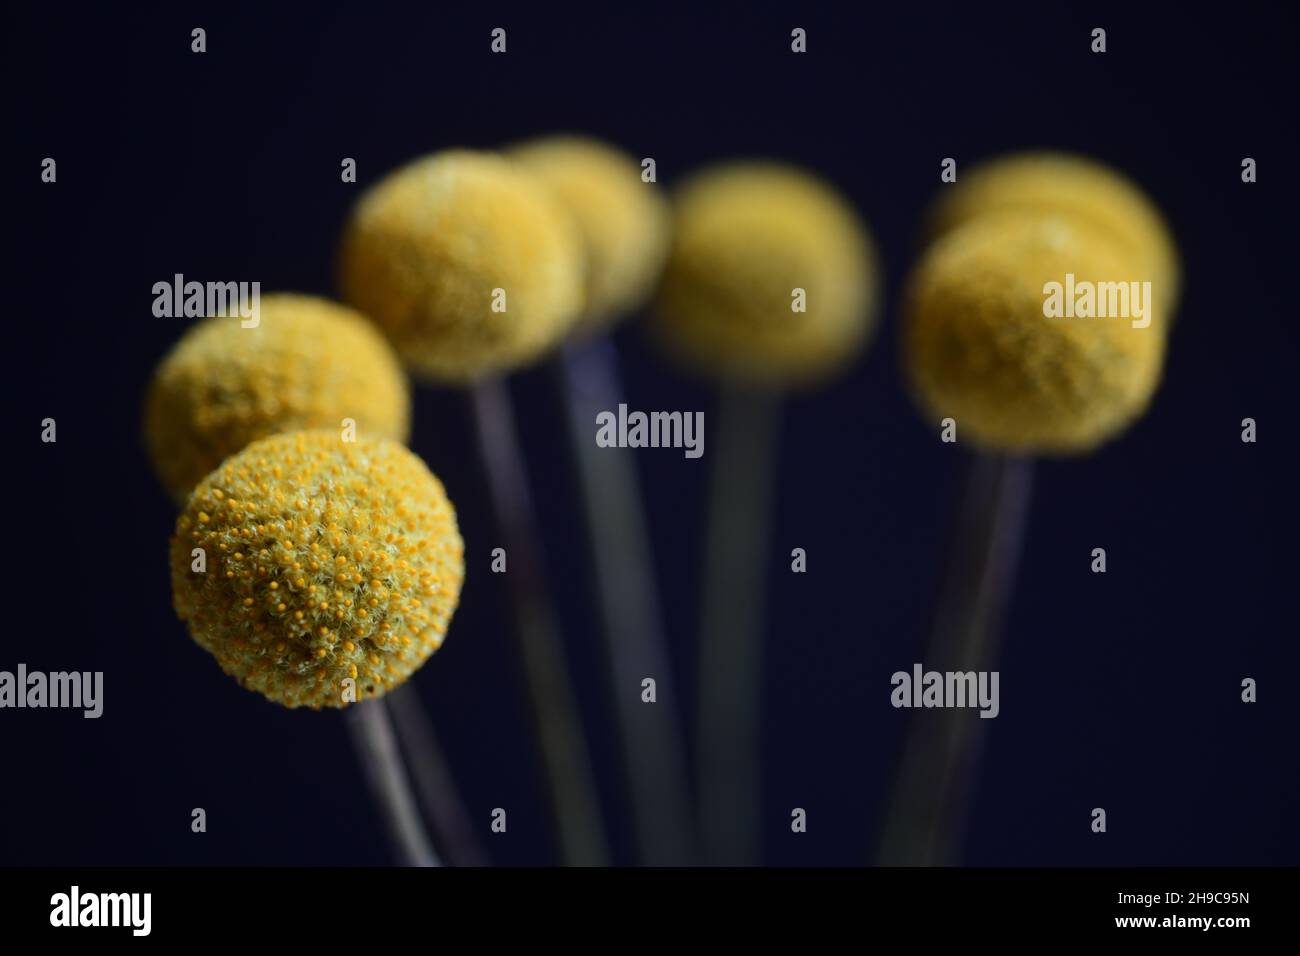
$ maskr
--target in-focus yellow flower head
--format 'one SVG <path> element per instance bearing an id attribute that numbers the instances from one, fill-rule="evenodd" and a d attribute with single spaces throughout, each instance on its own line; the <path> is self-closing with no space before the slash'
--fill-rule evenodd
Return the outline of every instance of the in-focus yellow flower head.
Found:
<path id="1" fill-rule="evenodd" d="M 1142 189 L 1118 171 L 1089 158 L 1065 153 L 1043 151 L 1012 155 L 989 161 L 959 175 L 957 183 L 942 190 L 929 221 L 929 234 L 935 237 L 982 215 L 1001 212 L 1025 212 L 1077 218 L 1108 234 L 1128 261 L 1137 267 L 1137 277 L 1151 281 L 1163 315 L 1172 320 L 1180 291 L 1180 267 L 1176 245 L 1162 214 Z"/>
<path id="2" fill-rule="evenodd" d="M 1135 328 L 1130 317 L 1049 317 L 1045 313 L 1047 283 L 1064 283 L 1071 274 L 1075 285 L 1136 281 L 1133 266 L 1115 247 L 1109 235 L 1076 218 L 1014 213 L 984 216 L 950 232 L 934 244 L 915 269 L 905 294 L 903 339 L 906 367 L 917 399 L 933 422 L 950 417 L 956 420 L 958 440 L 1007 452 L 1056 454 L 1085 452 L 1118 434 L 1144 412 L 1160 379 L 1166 338 L 1159 330 L 1159 316 L 1146 328 Z"/>
<path id="3" fill-rule="evenodd" d="M 540 178 L 572 215 L 583 241 L 587 261 L 585 306 L 580 324 L 582 332 L 604 327 L 640 306 L 649 295 L 664 265 L 670 236 L 668 205 L 657 184 L 642 182 L 640 165 L 635 159 L 610 145 L 582 136 L 552 136 L 525 143 L 511 150 L 511 156 L 532 174 Z"/>
<path id="4" fill-rule="evenodd" d="M 879 276 L 869 232 L 846 200 L 819 179 L 798 169 L 771 163 L 732 163 L 700 172 L 679 189 L 674 206 L 673 244 L 656 302 L 654 328 L 663 343 L 686 362 L 720 378 L 777 386 L 795 386 L 824 380 L 848 364 L 862 348 L 873 326 Z"/>
<path id="5" fill-rule="evenodd" d="M 510 370 L 536 359 L 559 342 L 577 318 L 583 300 L 584 262 L 580 239 L 568 213 L 543 185 L 498 154 L 450 149 L 411 163 L 390 174 L 360 198 L 345 230 L 338 264 L 343 298 L 376 321 L 394 343 L 408 366 L 421 378 L 461 385 L 481 376 Z"/>
<path id="6" fill-rule="evenodd" d="M 365 437 L 346 443 L 334 429 L 276 435 L 253 443 L 199 483 L 177 523 L 170 551 L 174 607 L 195 641 L 214 655 L 222 668 L 243 686 L 287 707 L 336 707 L 384 693 L 405 681 L 442 643 L 457 604 L 464 574 L 463 547 L 453 508 L 441 484 L 422 461 L 395 440 Z M 207 568 L 196 572 L 194 549 L 202 549 Z"/>
<path id="7" fill-rule="evenodd" d="M 395 354 L 369 321 L 349 308 L 315 297 L 290 294 L 263 295 L 258 326 L 245 328 L 238 317 L 212 317 L 192 327 L 157 367 L 145 404 L 145 440 L 155 471 L 172 497 L 181 502 L 197 482 L 225 459 L 254 440 L 274 433 L 320 427 L 340 429 L 345 418 L 354 420 L 358 432 L 406 441 L 409 427 L 409 386 Z"/>

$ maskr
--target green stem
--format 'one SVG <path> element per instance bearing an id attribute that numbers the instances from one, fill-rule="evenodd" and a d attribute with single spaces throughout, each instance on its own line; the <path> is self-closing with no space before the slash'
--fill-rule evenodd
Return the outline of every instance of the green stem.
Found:
<path id="1" fill-rule="evenodd" d="M 926 670 L 985 671 L 995 669 L 1001 642 L 1000 616 L 1014 585 L 1032 484 L 1032 460 L 981 455 L 972 462 L 954 534 L 949 563 L 923 664 Z M 977 766 L 988 722 L 966 708 L 921 709 L 910 715 L 911 726 L 905 742 L 885 822 L 879 862 L 886 866 L 952 865 L 957 862 L 973 773 Z"/>
<path id="2" fill-rule="evenodd" d="M 402 764 L 392 726 L 384 700 L 380 698 L 360 701 L 350 706 L 344 716 L 370 789 L 383 817 L 393 849 L 401 865 L 417 867 L 440 866 L 440 862 L 430 844 L 417 810 Z"/>
<path id="3" fill-rule="evenodd" d="M 706 532 L 703 610 L 699 649 L 698 750 L 701 822 L 709 863 L 737 866 L 753 865 L 759 858 L 760 802 L 760 708 L 763 652 L 764 574 L 768 564 L 768 525 L 775 474 L 775 453 L 781 401 L 777 392 L 727 385 L 721 390 Z"/>
<path id="4" fill-rule="evenodd" d="M 595 428 L 598 413 L 615 410 L 622 399 L 613 344 L 603 338 L 564 349 L 559 362 L 560 385 L 568 412 L 571 444 L 580 480 L 602 618 L 607 661 L 611 674 L 612 701 L 620 732 L 625 771 L 641 859 L 655 867 L 693 863 L 689 802 L 675 690 L 656 592 L 652 558 L 635 468 L 627 450 L 596 447 Z M 655 679 L 655 703 L 642 701 L 642 680 Z"/>
<path id="5" fill-rule="evenodd" d="M 545 586 L 535 519 L 509 396 L 502 381 L 494 378 L 478 382 L 470 392 L 490 493 L 507 556 L 506 580 L 512 594 L 519 648 L 527 683 L 553 818 L 557 829 L 562 857 L 566 865 L 601 866 L 609 860 L 592 768 L 564 658 L 564 652 L 553 607 Z"/>
<path id="6" fill-rule="evenodd" d="M 408 682 L 385 696 L 399 740 L 406 755 L 416 793 L 431 825 L 436 845 L 451 866 L 487 866 L 489 861 L 474 833 L 474 827 L 466 811 L 431 722 L 412 683 Z"/>

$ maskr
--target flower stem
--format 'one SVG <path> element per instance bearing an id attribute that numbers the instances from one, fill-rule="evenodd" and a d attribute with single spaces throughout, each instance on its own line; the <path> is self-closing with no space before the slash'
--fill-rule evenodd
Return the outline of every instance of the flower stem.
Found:
<path id="1" fill-rule="evenodd" d="M 775 476 L 775 453 L 781 401 L 779 393 L 727 384 L 721 391 L 707 519 L 702 623 L 699 644 L 697 727 L 701 825 L 709 863 L 737 866 L 754 864 L 758 858 L 761 783 L 759 726 L 763 651 L 763 576 L 768 565 L 768 522 Z"/>
<path id="2" fill-rule="evenodd" d="M 382 698 L 358 701 L 346 710 L 344 717 L 372 794 L 384 818 L 394 852 L 401 866 L 428 867 L 441 865 L 429 842 L 410 791 L 385 702 Z"/>
<path id="3" fill-rule="evenodd" d="M 926 669 L 981 672 L 995 668 L 1001 644 L 1000 616 L 1014 586 L 1032 485 L 1033 460 L 981 455 L 972 461 L 952 541 L 949 562 L 923 663 Z M 957 863 L 972 777 L 980 757 L 987 722 L 969 709 L 947 707 L 913 712 L 886 817 L 879 860 L 882 865 L 949 865 Z"/>
<path id="4" fill-rule="evenodd" d="M 557 366 L 569 419 L 571 444 L 580 481 L 603 624 L 607 664 L 611 673 L 612 701 L 620 732 L 627 782 L 641 859 L 652 866 L 683 865 L 693 862 L 693 839 L 676 692 L 656 592 L 652 557 L 635 467 L 626 450 L 597 448 L 593 436 L 598 413 L 615 409 L 622 399 L 615 353 L 607 337 L 565 347 Z M 642 701 L 642 680 L 655 679 L 655 703 Z"/>
<path id="5" fill-rule="evenodd" d="M 431 825 L 436 845 L 449 864 L 455 866 L 487 866 L 490 862 L 475 834 L 473 825 L 466 811 L 431 722 L 414 686 L 409 681 L 385 697 L 400 742 L 407 758 L 416 793 Z"/>
<path id="6" fill-rule="evenodd" d="M 567 865 L 603 866 L 608 858 L 592 767 L 567 671 L 554 610 L 544 583 L 536 525 L 508 393 L 502 380 L 494 378 L 477 382 L 470 392 L 490 493 L 507 555 L 507 582 L 513 596 L 520 652 L 527 682 L 550 801 L 563 860 Z"/>

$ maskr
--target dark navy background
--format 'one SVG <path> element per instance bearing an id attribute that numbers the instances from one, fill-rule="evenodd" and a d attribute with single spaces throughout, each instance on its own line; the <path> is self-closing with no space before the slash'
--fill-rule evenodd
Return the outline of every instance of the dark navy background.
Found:
<path id="1" fill-rule="evenodd" d="M 941 444 L 909 403 L 898 374 L 896 294 L 945 156 L 967 165 L 991 153 L 1050 144 L 1110 160 L 1148 187 L 1177 230 L 1187 282 L 1162 388 L 1148 417 L 1094 457 L 1039 467 L 1022 575 L 1008 615 L 999 718 L 993 722 L 963 858 L 969 864 L 1300 864 L 1297 781 L 1296 412 L 1294 36 L 1281 11 L 1242 2 L 1205 15 L 1182 6 L 966 5 L 943 3 L 833 6 L 617 4 L 595 8 L 350 4 L 342 11 L 136 4 L 91 12 L 28 3 L 9 11 L 4 30 L 8 300 L 5 325 L 4 606 L 0 668 L 104 670 L 104 717 L 57 711 L 0 711 L 0 864 L 383 863 L 389 859 L 338 714 L 285 711 L 239 689 L 189 640 L 171 610 L 165 546 L 176 515 L 150 473 L 139 439 L 141 398 L 152 367 L 187 322 L 153 317 L 151 285 L 178 272 L 199 280 L 261 280 L 264 289 L 332 293 L 333 248 L 350 203 L 383 172 L 421 153 L 456 144 L 489 147 L 550 130 L 589 131 L 655 160 L 665 185 L 711 159 L 764 154 L 806 164 L 839 184 L 872 223 L 887 267 L 887 308 L 874 347 L 843 381 L 787 404 L 770 565 L 763 806 L 771 864 L 860 864 L 869 856 L 907 712 L 889 707 L 889 675 L 919 659 L 965 449 Z M 495 538 L 464 399 L 453 391 L 418 392 L 413 446 L 447 482 L 467 542 L 468 580 L 447 644 L 415 678 L 496 862 L 526 865 L 554 860 L 515 672 L 502 582 L 487 571 Z M 512 380 L 557 597 L 620 861 L 631 861 L 632 844 L 599 654 L 591 579 L 559 404 L 545 367 Z M 691 687 L 705 475 L 711 460 L 648 449 L 638 453 L 680 682 Z M 711 411 L 714 392 L 662 362 L 632 324 L 617 335 L 631 406 Z M 494 806 L 509 808 L 509 835 L 486 833 Z M 808 809 L 808 834 L 789 833 L 790 807 Z M 789 573 L 789 550 L 808 549 L 808 574 Z M 508 29 L 508 55 L 488 52 L 494 26 Z M 1089 53 L 1092 27 L 1108 29 L 1109 53 Z M 1259 160 L 1259 183 L 1241 184 L 1241 157 Z M 357 158 L 360 183 L 340 183 L 341 158 Z M 1110 832 L 1092 835 L 1088 812 L 1106 807 Z M 1109 573 L 1089 573 L 1090 550 L 1107 548 Z M 39 422 L 57 418 L 58 444 L 40 444 Z M 1244 416 L 1259 420 L 1258 444 L 1238 440 Z M 808 54 L 789 52 L 792 27 L 808 30 Z M 208 833 L 190 833 L 190 808 L 207 809 Z M 1259 703 L 1239 702 L 1244 676 L 1259 681 Z M 190 53 L 190 29 L 207 29 L 208 53 Z M 39 182 L 44 156 L 58 160 L 58 184 Z"/>

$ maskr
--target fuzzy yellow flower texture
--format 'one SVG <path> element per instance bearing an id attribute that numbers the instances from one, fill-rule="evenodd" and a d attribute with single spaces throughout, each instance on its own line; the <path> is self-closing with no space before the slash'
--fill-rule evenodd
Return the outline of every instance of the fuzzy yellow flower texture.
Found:
<path id="1" fill-rule="evenodd" d="M 364 436 L 345 442 L 334 429 L 274 435 L 247 446 L 199 483 L 178 520 L 170 549 L 174 607 L 193 638 L 241 685 L 287 707 L 338 707 L 387 692 L 409 678 L 442 643 L 458 601 L 464 575 L 463 547 L 454 509 L 439 481 L 416 456 L 395 440 Z M 196 571 L 196 548 L 204 558 Z"/>
<path id="2" fill-rule="evenodd" d="M 848 364 L 868 340 L 874 324 L 879 282 L 873 243 L 866 228 L 847 201 L 814 176 L 792 167 L 766 162 L 741 162 L 718 166 L 695 175 L 679 189 L 674 202 L 674 236 L 668 264 L 656 298 L 654 328 L 661 342 L 684 362 L 718 378 L 777 386 L 795 386 L 820 382 Z"/>
<path id="3" fill-rule="evenodd" d="M 957 183 L 944 189 L 928 218 L 928 233 L 935 238 L 976 218 L 993 213 L 1019 213 L 1060 216 L 1086 223 L 1105 235 L 1133 268 L 1134 277 L 1152 282 L 1162 320 L 1172 320 L 1180 293 L 1181 271 L 1176 244 L 1160 210 L 1139 187 L 1120 172 L 1090 158 L 1062 152 L 1038 151 L 1014 154 L 984 162 L 959 177 Z"/>
<path id="4" fill-rule="evenodd" d="M 389 337 L 412 372 L 422 379 L 449 384 L 466 384 L 482 376 L 509 371 L 540 358 L 566 335 L 582 309 L 585 262 L 580 239 L 570 216 L 545 187 L 501 155 L 465 150 L 449 150 L 415 161 L 391 173 L 361 196 L 345 229 L 339 256 L 339 281 L 344 299 L 372 318 Z"/>
<path id="5" fill-rule="evenodd" d="M 1075 217 L 1016 212 L 986 214 L 939 238 L 918 264 L 904 293 L 904 362 L 918 402 L 934 420 L 950 417 L 956 421 L 959 434 L 979 446 L 1012 453 L 1059 454 L 1086 452 L 1117 435 L 1145 411 L 1160 379 L 1166 342 L 1158 319 L 1143 329 L 1124 317 L 1049 317 L 1045 310 L 1045 286 L 1072 274 L 1079 283 L 1115 283 L 1131 279 L 1132 266 L 1109 234 Z"/>
<path id="6" fill-rule="evenodd" d="M 159 364 L 146 399 L 144 430 L 146 445 L 155 471 L 172 498 L 182 502 L 196 483 L 228 457 L 256 439 L 280 432 L 329 427 L 342 429 L 344 419 L 352 419 L 358 432 L 405 441 L 409 431 L 410 391 L 396 354 L 364 316 L 336 303 L 306 295 L 278 294 L 262 296 L 260 323 L 245 329 L 237 318 L 213 317 L 196 324 Z"/>
<path id="7" fill-rule="evenodd" d="M 670 236 L 668 204 L 656 183 L 642 181 L 640 165 L 630 155 L 597 140 L 576 136 L 549 136 L 521 144 L 510 150 L 510 157 L 545 184 L 571 214 L 582 239 L 587 259 L 586 298 L 580 325 L 582 332 L 603 328 L 641 305 L 651 292 L 666 259 Z"/>

